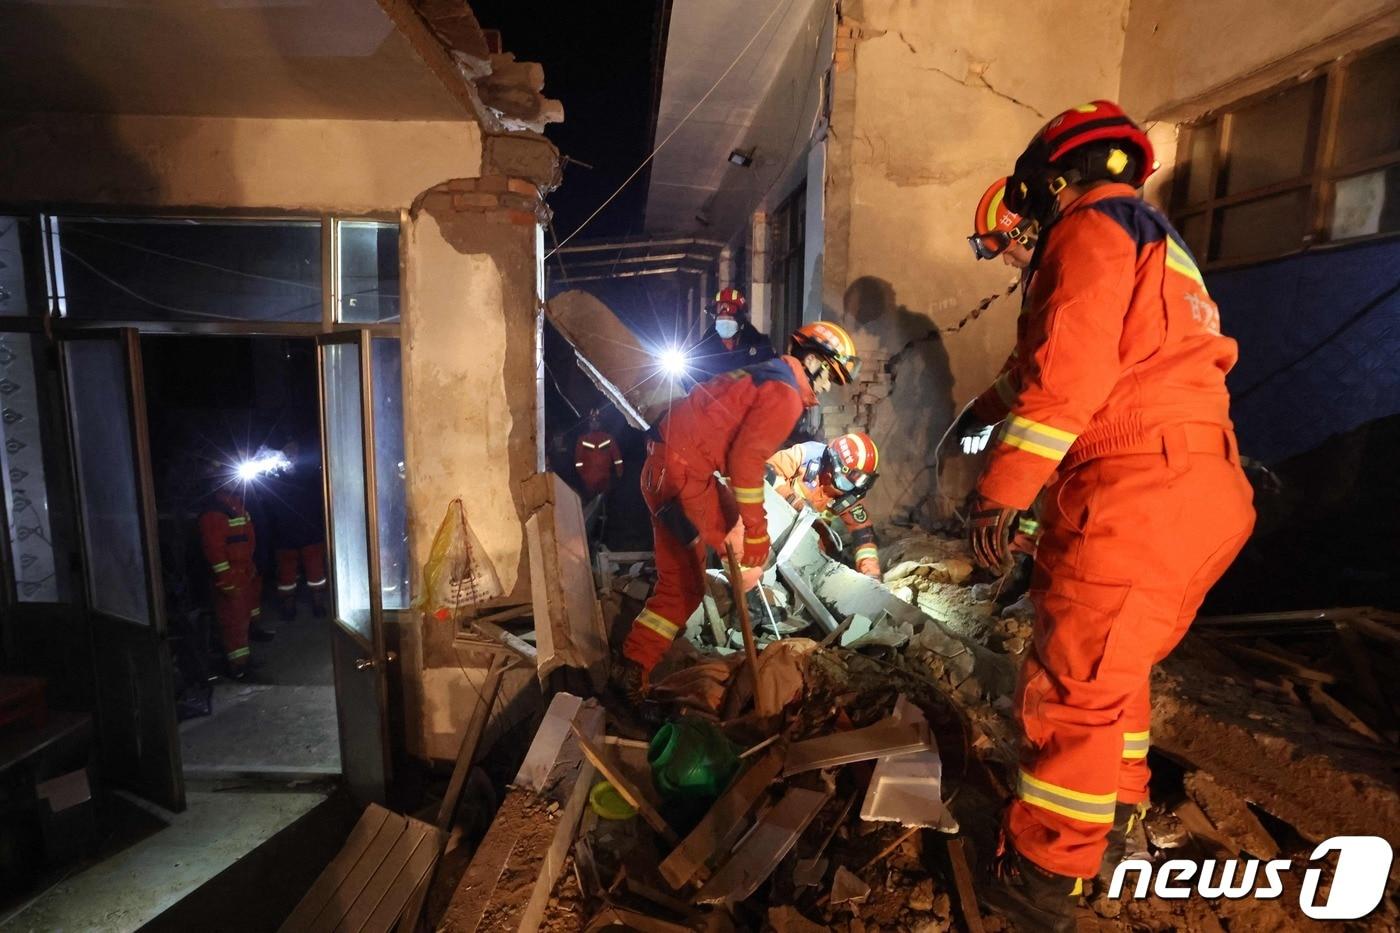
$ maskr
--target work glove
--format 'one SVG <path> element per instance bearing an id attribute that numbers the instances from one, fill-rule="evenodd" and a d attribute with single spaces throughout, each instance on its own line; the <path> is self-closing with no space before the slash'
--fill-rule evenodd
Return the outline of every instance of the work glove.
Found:
<path id="1" fill-rule="evenodd" d="M 970 541 L 975 562 L 985 569 L 998 573 L 1006 572 L 1011 562 L 1010 542 L 1019 510 L 1002 504 L 992 499 L 979 495 L 974 502 L 968 524 Z"/>
<path id="2" fill-rule="evenodd" d="M 741 560 L 741 567 L 746 568 L 761 568 L 765 566 L 771 549 L 770 539 L 765 528 L 758 530 L 757 535 L 751 535 L 746 528 L 743 543 L 743 550 Z"/>
<path id="3" fill-rule="evenodd" d="M 958 436 L 961 449 L 964 454 L 971 455 L 979 453 L 987 446 L 992 430 L 992 425 L 988 424 L 975 414 L 971 406 L 960 417 L 954 428 L 954 433 Z"/>

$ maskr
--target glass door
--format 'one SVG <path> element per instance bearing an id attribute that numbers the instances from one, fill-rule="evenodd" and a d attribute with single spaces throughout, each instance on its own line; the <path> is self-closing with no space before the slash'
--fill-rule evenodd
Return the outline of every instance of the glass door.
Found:
<path id="1" fill-rule="evenodd" d="M 343 772 L 354 796 L 361 801 L 383 801 L 390 772 L 386 713 L 387 701 L 379 540 L 375 486 L 376 457 L 370 338 L 367 331 L 337 333 L 319 338 L 323 456 L 333 612 L 335 621 L 334 662 Z"/>
<path id="2" fill-rule="evenodd" d="M 139 339 L 134 328 L 67 335 L 62 339 L 62 360 L 78 498 L 87 604 L 90 612 L 102 759 L 105 777 L 169 809 L 184 809 L 184 791 L 175 714 L 173 660 L 167 643 Z"/>

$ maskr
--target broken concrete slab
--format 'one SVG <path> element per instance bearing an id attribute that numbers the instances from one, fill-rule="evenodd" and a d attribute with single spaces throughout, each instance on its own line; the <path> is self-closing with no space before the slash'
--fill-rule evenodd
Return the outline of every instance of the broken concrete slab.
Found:
<path id="1" fill-rule="evenodd" d="M 858 904 L 864 902 L 868 897 L 871 890 L 870 885 L 866 883 L 844 866 L 838 866 L 834 875 L 829 897 L 829 903 L 833 906 L 839 906 L 845 904 Z"/>
<path id="2" fill-rule="evenodd" d="M 1238 851 L 1246 852 L 1255 857 L 1267 860 L 1278 858 L 1280 850 L 1278 844 L 1251 810 L 1245 800 L 1204 772 L 1195 771 L 1185 777 L 1185 788 L 1190 797 L 1199 805 L 1216 829 L 1235 844 Z"/>
<path id="3" fill-rule="evenodd" d="M 538 660 L 536 671 L 542 685 L 556 669 L 569 668 L 586 672 L 594 690 L 601 691 L 607 684 L 609 654 L 606 628 L 596 596 L 581 505 L 577 494 L 554 473 L 541 473 L 529 478 L 526 495 L 534 510 L 526 521 Z"/>
<path id="4" fill-rule="evenodd" d="M 930 735 L 926 722 L 899 722 L 890 716 L 874 725 L 859 729 L 836 733 L 795 743 L 789 748 L 783 773 L 785 777 L 813 770 L 837 766 L 854 762 L 929 749 Z"/>
<path id="5" fill-rule="evenodd" d="M 820 790 L 791 786 L 773 807 L 767 811 L 725 864 L 721 866 L 696 895 L 697 903 L 733 903 L 748 898 L 769 876 L 796 843 L 805 829 L 831 795 L 831 787 Z"/>
<path id="6" fill-rule="evenodd" d="M 903 825 L 934 828 L 944 832 L 956 832 L 959 826 L 941 799 L 941 761 L 933 735 L 929 733 L 929 748 L 905 754 L 883 757 L 878 760 L 870 782 L 860 814 L 861 820 L 898 822 Z M 902 695 L 897 700 L 892 717 L 897 723 L 922 724 L 927 730 L 927 721 L 920 709 Z"/>
<path id="7" fill-rule="evenodd" d="M 596 702 L 561 693 L 554 698 L 517 777 L 452 896 L 440 927 L 459 933 L 469 933 L 481 929 L 534 932 L 543 920 L 549 897 L 563 867 L 586 804 L 594 773 L 582 751 L 580 736 L 601 737 L 605 715 Z"/>

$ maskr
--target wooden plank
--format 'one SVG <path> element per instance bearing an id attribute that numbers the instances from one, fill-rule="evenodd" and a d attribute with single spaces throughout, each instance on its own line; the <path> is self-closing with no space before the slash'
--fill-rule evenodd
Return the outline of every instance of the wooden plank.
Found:
<path id="1" fill-rule="evenodd" d="M 436 819 L 436 826 L 445 832 L 450 831 L 466 778 L 474 760 L 498 693 L 507 664 L 498 656 L 492 660 L 477 703 L 465 727 L 457 758 Z"/>
<path id="2" fill-rule="evenodd" d="M 961 838 L 949 837 L 946 842 L 948 853 L 954 876 L 956 889 L 965 925 L 969 933 L 984 933 L 984 927 L 972 879 L 972 873 L 965 851 L 965 841 Z"/>
<path id="3" fill-rule="evenodd" d="M 354 866 L 345 876 L 331 897 L 312 922 L 305 928 L 314 933 L 331 933 L 350 909 L 364 886 L 368 883 L 404 832 L 407 826 L 407 818 L 397 814 L 390 814 Z"/>
<path id="4" fill-rule="evenodd" d="M 645 794 L 630 781 L 607 753 L 606 746 L 595 744 L 582 734 L 575 724 L 571 724 L 571 730 L 576 737 L 584 754 L 597 771 L 612 784 L 615 790 L 642 815 L 648 824 L 670 844 L 675 845 L 679 840 L 675 832 L 647 798 Z"/>
<path id="5" fill-rule="evenodd" d="M 753 684 L 754 694 L 758 713 L 763 716 L 772 715 L 779 711 L 766 708 L 764 702 L 764 692 L 758 689 L 758 669 L 756 644 L 744 589 L 740 564 L 732 544 L 725 542 L 726 567 L 732 593 L 734 606 L 739 618 L 746 656 L 749 675 Z"/>
<path id="6" fill-rule="evenodd" d="M 719 841 L 736 825 L 742 822 L 765 791 L 777 777 L 783 765 L 784 755 L 780 749 L 769 751 L 733 780 L 698 824 L 662 862 L 660 868 L 662 875 L 673 888 L 679 890 L 699 874 L 705 873 L 707 862 L 717 854 Z"/>
<path id="7" fill-rule="evenodd" d="M 783 772 L 785 777 L 808 771 L 886 756 L 929 749 L 929 735 L 926 725 L 897 722 L 891 716 L 873 725 L 860 729 L 836 733 L 796 743 L 789 748 Z"/>
<path id="8" fill-rule="evenodd" d="M 401 916 L 407 919 L 405 911 L 429 877 L 440 856 L 444 835 L 431 825 L 413 821 L 421 831 L 422 838 L 392 882 L 365 924 L 360 929 L 360 933 L 389 933 Z M 416 915 L 411 921 L 416 924 Z"/>
<path id="9" fill-rule="evenodd" d="M 1336 683 L 1337 678 L 1332 674 L 1314 669 L 1268 649 L 1234 644 L 1230 644 L 1227 653 L 1268 665 L 1284 672 L 1294 678 L 1315 683 Z"/>
<path id="10" fill-rule="evenodd" d="M 1320 685 L 1310 685 L 1305 688 L 1309 704 L 1323 712 L 1346 728 L 1378 743 L 1384 742 L 1381 736 L 1364 721 L 1339 701 L 1329 695 Z"/>
<path id="11" fill-rule="evenodd" d="M 363 855 L 389 817 L 395 814 L 376 804 L 371 804 L 365 809 L 340 850 L 317 878 L 279 929 L 283 933 L 296 933 L 308 929 L 339 888 L 341 884 Z"/>
<path id="12" fill-rule="evenodd" d="M 368 922 L 416 850 L 424 845 L 431 846 L 429 825 L 415 820 L 407 820 L 404 830 L 375 871 L 359 891 L 349 909 L 333 928 L 338 933 L 369 933 Z M 381 930 L 387 930 L 398 917 L 396 913 Z M 404 903 L 400 902 L 400 912 Z"/>

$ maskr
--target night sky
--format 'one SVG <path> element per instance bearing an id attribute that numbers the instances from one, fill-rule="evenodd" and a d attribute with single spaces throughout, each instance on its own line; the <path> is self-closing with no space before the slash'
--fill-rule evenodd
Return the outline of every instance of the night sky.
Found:
<path id="1" fill-rule="evenodd" d="M 471 6 L 483 28 L 501 30 L 503 47 L 521 60 L 541 62 L 545 72 L 545 95 L 563 101 L 565 122 L 547 127 L 546 134 L 566 156 L 594 167 L 566 164 L 563 186 L 549 197 L 558 238 L 565 238 L 616 189 L 648 154 L 659 87 L 659 69 L 653 59 L 667 0 L 609 0 L 603 3 L 560 3 L 555 0 L 473 0 Z M 641 233 L 648 175 L 644 170 L 590 225 L 581 238 L 615 237 Z"/>

